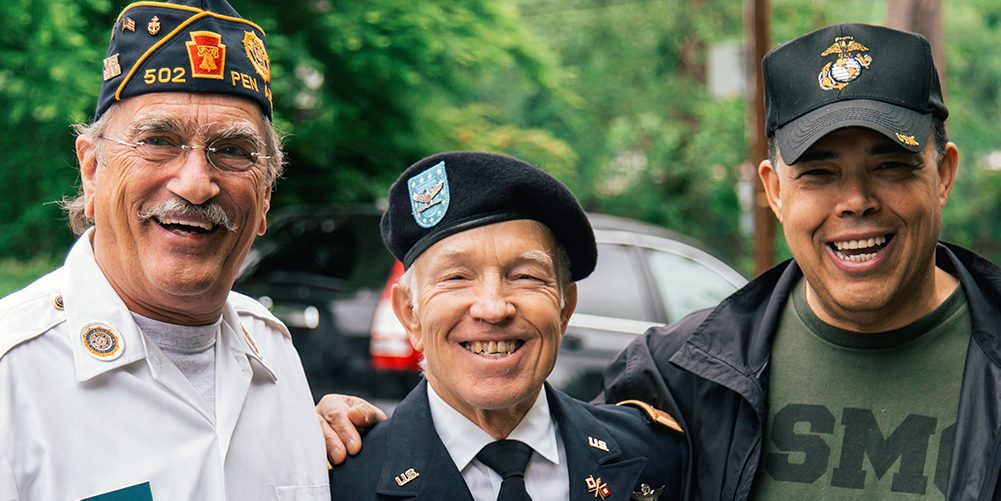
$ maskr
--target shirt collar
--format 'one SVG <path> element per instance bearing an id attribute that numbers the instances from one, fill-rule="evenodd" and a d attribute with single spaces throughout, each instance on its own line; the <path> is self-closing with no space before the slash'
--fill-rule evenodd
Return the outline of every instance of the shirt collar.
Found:
<path id="1" fill-rule="evenodd" d="M 434 427 L 459 471 L 463 471 L 485 445 L 496 440 L 444 401 L 435 391 L 429 382 L 427 386 L 430 411 Z M 559 459 L 556 432 L 545 391 L 539 391 L 535 401 L 526 414 L 507 438 L 521 441 L 529 446 L 542 457 L 553 464 L 559 464 Z"/>
<path id="2" fill-rule="evenodd" d="M 132 363 L 147 357 L 146 346 L 131 314 L 96 263 L 91 240 L 94 231 L 92 227 L 78 238 L 68 254 L 65 262 L 66 278 L 62 291 L 64 310 L 67 322 L 67 333 L 73 352 L 77 380 L 83 382 L 103 373 Z M 84 336 L 90 329 L 106 329 L 106 334 L 119 343 L 120 354 L 96 355 L 90 350 Z"/>

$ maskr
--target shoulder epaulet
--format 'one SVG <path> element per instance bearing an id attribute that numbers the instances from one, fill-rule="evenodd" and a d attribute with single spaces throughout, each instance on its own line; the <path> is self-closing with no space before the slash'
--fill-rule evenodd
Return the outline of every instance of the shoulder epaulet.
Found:
<path id="1" fill-rule="evenodd" d="M 0 359 L 13 348 L 44 333 L 61 322 L 65 321 L 61 297 L 54 286 L 54 272 L 40 279 L 27 287 L 0 300 Z"/>
<path id="2" fill-rule="evenodd" d="M 673 417 L 665 411 L 658 409 L 647 403 L 639 400 L 625 400 L 617 403 L 618 406 L 630 406 L 635 407 L 643 411 L 648 416 L 650 420 L 680 433 L 684 433 L 683 429 Z"/>
<path id="3" fill-rule="evenodd" d="M 292 337 L 286 326 L 269 310 L 259 302 L 247 296 L 232 290 L 229 295 L 229 301 L 240 317 L 250 316 L 263 321 L 286 336 Z"/>

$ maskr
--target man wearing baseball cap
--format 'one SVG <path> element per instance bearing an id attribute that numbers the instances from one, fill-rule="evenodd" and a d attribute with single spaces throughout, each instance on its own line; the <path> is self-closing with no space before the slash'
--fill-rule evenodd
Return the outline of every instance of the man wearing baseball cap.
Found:
<path id="1" fill-rule="evenodd" d="M 265 231 L 272 187 L 282 170 L 282 151 L 272 123 L 271 69 L 263 31 L 222 0 L 167 2 L 138 2 L 123 9 L 112 30 L 94 122 L 79 126 L 76 147 L 82 185 L 79 197 L 66 203 L 72 227 L 80 235 L 62 267 L 0 302 L 0 500 L 53 500 L 102 499 L 212 500 L 321 499 L 329 494 L 322 437 L 303 370 L 286 328 L 261 304 L 229 290 L 253 240 Z M 101 61 L 94 61 L 95 74 L 100 74 Z"/>
<path id="2" fill-rule="evenodd" d="M 584 211 L 568 188 L 542 170 L 508 156 L 475 152 L 433 154 L 406 169 L 389 191 L 389 204 L 381 223 L 383 241 L 407 270 L 392 291 L 393 308 L 415 348 L 423 354 L 424 380 L 397 406 L 391 419 L 366 434 L 361 452 L 331 472 L 333 499 L 373 500 L 401 498 L 482 501 L 680 499 L 686 455 L 681 430 L 669 416 L 641 402 L 623 402 L 622 406 L 591 406 L 575 400 L 544 383 L 555 364 L 563 334 L 576 305 L 576 281 L 586 278 L 595 267 L 597 251 L 594 235 Z"/>
<path id="3" fill-rule="evenodd" d="M 876 26 L 849 24 L 826 27 L 776 47 L 763 60 L 767 131 L 771 152 L 758 171 L 773 211 L 780 221 L 793 259 L 766 272 L 714 308 L 694 314 L 672 326 L 654 328 L 633 342 L 606 373 L 606 399 L 643 398 L 679 417 L 691 441 L 693 499 L 942 499 L 997 499 L 1001 435 L 1001 269 L 966 249 L 938 241 L 943 211 L 957 172 L 958 150 L 947 138 L 944 123 L 948 115 L 928 41 L 919 35 Z"/>

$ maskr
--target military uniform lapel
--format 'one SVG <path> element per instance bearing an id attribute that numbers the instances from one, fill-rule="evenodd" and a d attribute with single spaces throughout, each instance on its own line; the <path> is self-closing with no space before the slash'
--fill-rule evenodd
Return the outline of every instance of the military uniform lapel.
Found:
<path id="1" fill-rule="evenodd" d="M 553 389 L 546 383 L 546 389 L 551 409 L 558 423 L 568 463 L 570 501 L 601 500 L 628 501 L 647 462 L 645 458 L 623 458 L 618 444 L 602 425 L 576 401 L 567 395 Z"/>
<path id="2" fill-rule="evenodd" d="M 472 501 L 472 497 L 461 475 L 435 430 L 429 408 L 426 381 L 422 381 L 416 390 L 406 397 L 395 410 L 391 423 L 387 457 L 377 485 L 377 494 L 388 496 L 421 500 L 441 500 Z"/>

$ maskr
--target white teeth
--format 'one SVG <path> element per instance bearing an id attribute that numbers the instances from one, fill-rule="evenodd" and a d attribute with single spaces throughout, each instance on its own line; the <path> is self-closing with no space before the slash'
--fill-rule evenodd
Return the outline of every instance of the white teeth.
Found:
<path id="1" fill-rule="evenodd" d="M 851 250 L 869 248 L 881 245 L 886 242 L 886 237 L 883 235 L 873 238 L 865 239 L 842 241 L 834 242 L 836 249 L 840 251 L 845 250 Z"/>
<path id="2" fill-rule="evenodd" d="M 204 222 L 188 221 L 184 221 L 165 218 L 159 218 L 160 223 L 165 225 L 169 224 L 191 226 L 206 230 L 210 230 L 214 227 L 212 224 Z"/>
<path id="3" fill-rule="evenodd" d="M 871 253 L 852 255 L 847 255 L 840 252 L 837 252 L 838 257 L 843 260 L 854 262 L 865 262 L 875 258 L 877 255 L 877 253 Z"/>

